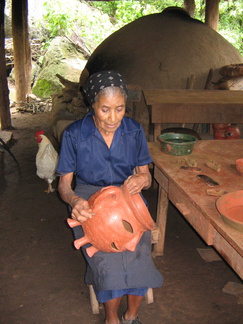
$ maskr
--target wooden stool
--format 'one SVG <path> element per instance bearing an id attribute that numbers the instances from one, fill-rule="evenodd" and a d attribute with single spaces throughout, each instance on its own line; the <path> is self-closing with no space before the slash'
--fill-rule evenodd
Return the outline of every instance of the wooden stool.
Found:
<path id="1" fill-rule="evenodd" d="M 87 286 L 89 287 L 90 301 L 93 315 L 94 314 L 99 314 L 100 309 L 100 305 L 97 299 L 92 285 Z M 149 288 L 145 296 L 145 299 L 148 304 L 153 303 L 154 299 L 153 298 L 153 289 L 151 288 Z"/>

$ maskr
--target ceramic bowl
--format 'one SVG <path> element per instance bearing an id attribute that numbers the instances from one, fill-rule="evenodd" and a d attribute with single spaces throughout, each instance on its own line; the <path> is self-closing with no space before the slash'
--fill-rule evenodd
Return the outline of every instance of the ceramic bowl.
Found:
<path id="1" fill-rule="evenodd" d="M 226 224 L 227 224 L 233 228 L 243 233 L 243 190 L 238 190 L 240 191 L 235 191 L 224 195 L 219 198 L 216 202 L 216 206 L 221 215 L 221 216 Z"/>
<path id="2" fill-rule="evenodd" d="M 167 133 L 161 134 L 158 138 L 161 147 L 161 151 L 168 154 L 173 155 L 181 156 L 182 155 L 188 155 L 192 153 L 194 145 L 197 141 L 197 138 L 193 136 L 188 134 L 178 133 L 169 132 Z"/>

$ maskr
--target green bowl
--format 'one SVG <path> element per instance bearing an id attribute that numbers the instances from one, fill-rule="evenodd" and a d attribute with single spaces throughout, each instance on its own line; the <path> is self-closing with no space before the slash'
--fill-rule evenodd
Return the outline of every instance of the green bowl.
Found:
<path id="1" fill-rule="evenodd" d="M 178 133 L 168 132 L 170 133 L 165 133 L 158 136 L 158 139 L 160 143 L 162 153 L 163 152 L 172 155 L 180 156 L 183 155 L 188 155 L 192 153 L 194 145 L 197 141 L 198 140 L 197 138 L 193 136 L 188 134 Z"/>

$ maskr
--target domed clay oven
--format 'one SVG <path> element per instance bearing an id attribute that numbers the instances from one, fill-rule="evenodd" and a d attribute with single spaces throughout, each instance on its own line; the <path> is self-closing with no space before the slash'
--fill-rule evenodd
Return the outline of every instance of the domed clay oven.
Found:
<path id="1" fill-rule="evenodd" d="M 113 69 L 117 70 L 123 74 L 129 84 L 135 85 L 144 89 L 185 89 L 189 77 L 193 74 L 195 75 L 194 89 L 204 89 L 210 68 L 214 70 L 212 82 L 216 82 L 220 77 L 218 71 L 222 66 L 234 63 L 243 63 L 243 59 L 239 52 L 226 40 L 221 35 L 211 28 L 198 20 L 191 18 L 187 12 L 180 8 L 166 8 L 162 13 L 148 15 L 140 18 L 128 24 L 110 36 L 101 43 L 93 53 L 87 62 L 86 67 L 91 74 L 98 71 L 108 69 Z M 143 125 L 147 133 L 148 131 L 148 112 L 142 95 L 141 100 L 138 104 L 137 111 L 137 118 Z"/>

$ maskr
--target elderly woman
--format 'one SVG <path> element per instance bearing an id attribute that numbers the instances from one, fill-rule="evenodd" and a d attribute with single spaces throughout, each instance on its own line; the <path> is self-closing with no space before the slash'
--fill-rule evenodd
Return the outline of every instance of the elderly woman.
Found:
<path id="1" fill-rule="evenodd" d="M 71 218 L 82 223 L 92 217 L 92 212 L 87 201 L 91 195 L 103 187 L 113 185 L 117 186 L 126 185 L 131 196 L 140 192 L 144 189 L 148 189 L 151 184 L 151 177 L 148 166 L 152 161 L 148 149 L 144 131 L 139 123 L 125 116 L 127 94 L 127 90 L 124 78 L 115 71 L 104 71 L 92 74 L 83 89 L 89 104 L 92 109 L 84 118 L 73 123 L 64 131 L 57 172 L 60 176 L 58 189 L 62 199 L 71 206 Z M 82 250 L 87 262 L 87 269 L 85 277 L 85 283 L 93 285 L 98 301 L 104 304 L 106 315 L 105 324 L 119 324 L 118 309 L 122 296 L 127 295 L 127 309 L 122 318 L 122 324 L 141 324 L 137 317 L 140 304 L 149 287 L 155 288 L 162 286 L 163 278 L 154 265 L 151 255 L 151 231 L 146 231 L 141 238 L 134 252 L 127 251 L 115 253 L 97 252 L 90 258 L 85 251 L 89 244 L 84 246 Z M 82 226 L 78 226 L 73 229 L 76 240 L 83 236 Z M 75 175 L 75 188 L 73 192 L 72 185 Z"/>

